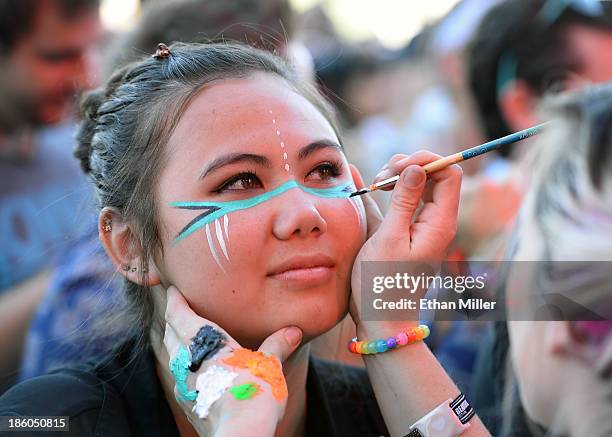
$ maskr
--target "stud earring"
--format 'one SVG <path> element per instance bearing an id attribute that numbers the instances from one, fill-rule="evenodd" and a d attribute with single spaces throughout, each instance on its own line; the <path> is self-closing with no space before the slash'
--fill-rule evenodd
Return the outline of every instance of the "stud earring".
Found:
<path id="1" fill-rule="evenodd" d="M 104 226 L 103 228 L 104 232 L 110 232 L 112 229 L 112 225 L 111 227 L 112 221 L 110 218 L 105 218 L 104 221 Z"/>

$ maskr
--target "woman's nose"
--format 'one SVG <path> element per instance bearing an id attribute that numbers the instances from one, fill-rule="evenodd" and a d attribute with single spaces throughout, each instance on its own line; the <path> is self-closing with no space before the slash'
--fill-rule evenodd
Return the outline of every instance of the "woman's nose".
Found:
<path id="1" fill-rule="evenodd" d="M 317 203 L 320 199 L 313 195 L 305 192 L 299 189 L 293 189 L 288 191 L 282 196 L 278 200 L 282 202 L 274 221 L 273 232 L 276 237 L 281 240 L 286 240 L 293 237 L 304 238 L 312 235 L 316 236 L 327 232 L 327 224 L 317 208 Z"/>

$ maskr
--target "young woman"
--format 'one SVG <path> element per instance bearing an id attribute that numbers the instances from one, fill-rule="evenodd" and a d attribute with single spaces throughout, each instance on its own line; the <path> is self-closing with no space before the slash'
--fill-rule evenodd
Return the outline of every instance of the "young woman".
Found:
<path id="1" fill-rule="evenodd" d="M 227 44 L 192 45 L 176 44 L 168 48 L 162 45 L 153 57 L 118 71 L 104 88 L 86 98 L 77 154 L 97 189 L 100 208 L 100 240 L 126 282 L 125 294 L 130 303 L 124 325 L 112 320 L 107 329 L 126 329 L 126 341 L 109 360 L 96 366 L 61 371 L 20 384 L 0 398 L 0 415 L 69 415 L 71 432 L 81 435 L 324 435 L 407 435 L 412 425 L 438 407 L 446 409 L 459 392 L 422 341 L 365 357 L 367 372 L 309 359 L 309 341 L 329 330 L 350 311 L 360 340 L 387 339 L 417 327 L 418 313 L 408 322 L 362 322 L 360 263 L 375 260 L 440 262 L 455 232 L 461 172 L 456 165 L 430 176 L 431 194 L 416 214 L 427 179 L 420 166 L 439 158 L 428 152 L 392 158 L 377 179 L 401 173 L 401 179 L 393 190 L 391 207 L 383 219 L 368 197 L 347 198 L 349 192 L 364 185 L 356 168 L 347 163 L 329 108 L 317 93 L 300 82 L 292 70 L 280 58 L 246 46 Z M 443 414 L 433 421 L 422 420 L 421 435 L 489 435 L 476 416 L 466 426 Z M 194 338 L 203 332 L 206 359 L 196 366 Z"/>

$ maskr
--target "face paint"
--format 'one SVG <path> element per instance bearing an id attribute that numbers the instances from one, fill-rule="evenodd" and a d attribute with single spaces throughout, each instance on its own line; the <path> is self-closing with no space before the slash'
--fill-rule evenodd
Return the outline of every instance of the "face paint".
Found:
<path id="1" fill-rule="evenodd" d="M 288 394 L 286 383 L 280 362 L 273 356 L 265 354 L 259 351 L 252 351 L 244 348 L 237 350 L 231 355 L 223 360 L 226 364 L 236 367 L 248 369 L 253 375 L 259 377 L 271 386 L 273 396 L 279 401 L 284 400 Z"/>
<path id="2" fill-rule="evenodd" d="M 226 259 L 229 261 L 229 258 L 224 239 L 219 220 L 215 220 L 215 227 L 217 239 L 219 243 L 223 253 Z"/>
<path id="3" fill-rule="evenodd" d="M 210 408 L 228 389 L 232 385 L 233 381 L 239 374 L 229 371 L 222 367 L 213 365 L 203 373 L 199 375 L 196 381 L 196 388 L 198 392 L 197 398 L 193 410 L 197 414 L 199 418 L 204 419 L 208 416 Z"/>
<path id="4" fill-rule="evenodd" d="M 178 401 L 194 401 L 197 396 L 197 392 L 188 390 L 186 381 L 187 381 L 190 363 L 189 353 L 186 348 L 181 345 L 179 348 L 177 356 L 170 361 L 170 370 L 176 381 L 177 390 L 179 393 Z"/>
<path id="5" fill-rule="evenodd" d="M 241 385 L 231 387 L 229 390 L 232 394 L 236 400 L 246 400 L 250 399 L 255 396 L 261 391 L 260 386 L 253 382 L 249 382 Z"/>
<path id="6" fill-rule="evenodd" d="M 284 167 L 285 171 L 289 172 L 290 171 L 290 167 L 288 163 L 288 156 L 286 152 L 285 151 L 285 145 L 284 141 L 282 141 L 280 129 L 278 127 L 276 123 L 276 120 L 273 115 L 273 111 L 269 109 L 269 114 L 273 117 L 272 122 L 276 130 L 276 133 L 279 139 L 281 148 L 283 152 Z"/>
<path id="7" fill-rule="evenodd" d="M 349 198 L 349 196 L 354 189 L 353 183 L 347 183 L 336 187 L 316 189 L 307 187 L 300 184 L 296 180 L 291 180 L 284 183 L 275 189 L 247 199 L 241 200 L 222 202 L 171 202 L 170 206 L 181 209 L 200 210 L 206 211 L 199 215 L 184 227 L 175 238 L 176 243 L 191 234 L 200 228 L 206 226 L 207 237 L 212 251 L 215 247 L 211 244 L 210 231 L 207 225 L 221 217 L 233 212 L 254 207 L 262 203 L 282 194 L 292 188 L 299 188 L 305 192 L 323 198 Z M 218 261 L 218 257 L 214 251 L 213 256 Z"/>
<path id="8" fill-rule="evenodd" d="M 215 248 L 213 238 L 212 238 L 208 223 L 206 223 L 205 230 L 206 235 L 210 250 L 213 257 L 218 266 L 225 272 Z"/>
<path id="9" fill-rule="evenodd" d="M 359 221 L 360 225 L 362 221 L 362 209 L 363 211 L 363 216 L 365 216 L 365 212 L 362 201 L 357 197 L 351 197 L 353 198 L 349 198 L 350 203 L 356 213 L 358 221 Z"/>
<path id="10" fill-rule="evenodd" d="M 229 235 L 228 226 L 229 220 L 227 215 L 225 215 L 224 217 L 223 215 L 224 224 L 224 228 L 225 236 L 228 240 L 229 242 Z"/>
<path id="11" fill-rule="evenodd" d="M 226 343 L 226 339 L 224 334 L 220 332 L 210 325 L 205 325 L 199 329 L 195 337 L 193 337 L 189 347 L 189 351 L 191 355 L 191 364 L 188 369 L 193 372 L 197 371 L 201 365 L 202 361 L 212 358 L 220 349 L 224 347 Z"/>

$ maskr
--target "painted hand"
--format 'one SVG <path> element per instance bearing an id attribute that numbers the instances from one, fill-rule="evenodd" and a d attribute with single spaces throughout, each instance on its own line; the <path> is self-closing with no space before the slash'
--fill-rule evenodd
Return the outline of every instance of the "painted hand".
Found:
<path id="1" fill-rule="evenodd" d="M 351 314 L 359 330 L 361 324 L 361 261 L 410 261 L 426 263 L 436 267 L 442 261 L 456 232 L 457 224 L 457 217 L 462 171 L 459 166 L 454 165 L 432 174 L 427 177 L 421 166 L 440 158 L 440 156 L 426 151 L 420 151 L 410 155 L 395 155 L 381 171 L 373 182 L 377 182 L 397 174 L 401 174 L 400 179 L 393 189 L 391 204 L 383 220 L 375 231 L 368 239 L 357 256 L 352 270 L 352 294 L 350 308 Z"/>
<path id="2" fill-rule="evenodd" d="M 166 323 L 164 344 L 170 358 L 168 368 L 164 367 L 174 383 L 174 394 L 178 405 L 198 434 L 207 436 L 216 435 L 273 436 L 278 423 L 284 414 L 287 396 L 287 389 L 281 363 L 297 348 L 301 340 L 301 331 L 294 327 L 284 328 L 270 335 L 262 344 L 258 351 L 245 350 L 220 327 L 194 313 L 178 290 L 171 286 L 167 291 Z"/>

